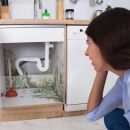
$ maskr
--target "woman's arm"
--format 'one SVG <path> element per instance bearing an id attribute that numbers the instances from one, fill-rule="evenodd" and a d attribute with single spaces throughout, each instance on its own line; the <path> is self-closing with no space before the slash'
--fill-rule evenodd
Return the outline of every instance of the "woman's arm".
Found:
<path id="1" fill-rule="evenodd" d="M 100 90 L 97 89 L 99 88 L 92 86 L 94 87 L 90 95 L 89 102 L 89 110 L 86 115 L 87 120 L 92 121 L 94 121 L 100 118 L 101 118 L 108 113 L 116 108 L 120 105 L 122 104 L 122 97 L 123 87 L 123 83 L 122 78 L 118 78 L 111 90 L 103 97 L 102 96 L 104 85 L 101 90 L 100 85 L 99 87 Z M 102 92 L 101 94 L 99 91 L 102 91 Z M 97 94 L 98 92 L 100 93 L 98 94 Z M 99 97 L 100 95 L 100 99 Z M 97 90 L 97 93 L 96 92 Z M 97 97 L 99 98 L 96 98 Z"/>
<path id="2" fill-rule="evenodd" d="M 106 71 L 102 72 L 97 72 L 96 75 L 93 85 L 91 92 L 89 96 L 87 107 L 87 113 L 91 112 L 93 110 L 100 104 L 102 100 L 103 92 L 105 84 L 106 79 L 108 72 Z"/>

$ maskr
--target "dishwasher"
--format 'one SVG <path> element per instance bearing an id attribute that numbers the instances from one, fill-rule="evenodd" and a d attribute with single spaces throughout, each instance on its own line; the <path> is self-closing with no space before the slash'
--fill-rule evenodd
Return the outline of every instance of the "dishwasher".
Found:
<path id="1" fill-rule="evenodd" d="M 66 96 L 65 105 L 64 107 L 65 111 L 75 111 L 86 110 L 87 108 L 87 103 L 91 89 L 93 84 L 94 78 L 96 73 L 90 61 L 88 56 L 85 56 L 85 50 L 86 50 L 88 45 L 86 44 L 87 36 L 85 33 L 87 26 L 68 26 L 67 29 L 67 81 Z M 114 84 L 116 79 L 117 79 L 117 76 L 109 72 L 107 80 L 105 86 L 104 95 L 109 91 Z"/>

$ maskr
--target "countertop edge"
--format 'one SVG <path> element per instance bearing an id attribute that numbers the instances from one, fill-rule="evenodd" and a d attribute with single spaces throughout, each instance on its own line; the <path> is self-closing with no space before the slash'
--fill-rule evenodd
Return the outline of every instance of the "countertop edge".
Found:
<path id="1" fill-rule="evenodd" d="M 40 19 L 42 20 L 36 19 L 25 19 L 27 20 L 21 19 L 1 19 L 0 21 L 0 25 L 87 25 L 91 22 L 88 20 L 44 20 Z"/>

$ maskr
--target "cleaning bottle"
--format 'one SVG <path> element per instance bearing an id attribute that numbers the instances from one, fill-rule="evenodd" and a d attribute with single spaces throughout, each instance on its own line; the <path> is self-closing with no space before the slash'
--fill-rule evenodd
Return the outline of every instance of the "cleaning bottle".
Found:
<path id="1" fill-rule="evenodd" d="M 45 19 L 50 19 L 50 14 L 46 8 L 45 10 L 42 14 L 42 18 Z"/>

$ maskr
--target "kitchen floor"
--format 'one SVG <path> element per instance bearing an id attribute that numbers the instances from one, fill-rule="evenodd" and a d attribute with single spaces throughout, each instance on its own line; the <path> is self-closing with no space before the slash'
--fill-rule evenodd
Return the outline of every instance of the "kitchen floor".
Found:
<path id="1" fill-rule="evenodd" d="M 73 116 L 69 117 L 58 118 L 44 119 L 38 119 L 28 120 L 18 121 L 14 121 L 2 122 L 1 124 L 1 128 L 0 130 L 108 130 L 105 127 L 103 123 L 103 119 L 101 119 L 95 122 L 90 122 L 86 121 L 85 116 Z"/>

